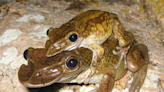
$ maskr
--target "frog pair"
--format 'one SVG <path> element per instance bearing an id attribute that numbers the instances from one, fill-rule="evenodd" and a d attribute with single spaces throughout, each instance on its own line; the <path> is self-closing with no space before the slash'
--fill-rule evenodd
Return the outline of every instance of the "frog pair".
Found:
<path id="1" fill-rule="evenodd" d="M 132 92 L 139 89 L 143 83 L 146 75 L 148 59 L 148 52 L 147 47 L 142 44 L 139 44 L 135 42 L 132 34 L 127 32 L 123 32 L 117 15 L 110 13 L 100 11 L 96 10 L 91 10 L 78 15 L 74 18 L 59 28 L 53 29 L 51 27 L 47 33 L 50 39 L 46 42 L 45 49 L 35 49 L 31 48 L 25 51 L 25 57 L 28 61 L 28 66 L 22 65 L 18 73 L 19 79 L 21 83 L 28 87 L 41 87 L 50 85 L 57 82 L 62 83 L 76 82 L 80 83 L 84 82 L 85 83 L 93 83 L 95 76 L 99 76 L 97 77 L 102 79 L 100 80 L 94 81 L 94 83 L 100 83 L 99 92 L 109 92 L 113 89 L 114 81 L 119 79 L 124 76 L 128 68 L 131 72 L 135 72 L 134 83 L 133 87 L 130 88 L 130 92 Z M 117 50 L 120 53 L 116 53 Z M 113 54 L 114 50 L 116 52 Z"/>

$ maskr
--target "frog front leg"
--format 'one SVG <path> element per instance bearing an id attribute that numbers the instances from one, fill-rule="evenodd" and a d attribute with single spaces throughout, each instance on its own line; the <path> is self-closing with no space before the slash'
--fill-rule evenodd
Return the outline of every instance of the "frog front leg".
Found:
<path id="1" fill-rule="evenodd" d="M 135 43 L 131 48 L 127 55 L 127 68 L 134 73 L 133 80 L 131 85 L 132 85 L 129 90 L 129 92 L 139 92 L 140 88 L 144 82 L 147 72 L 148 63 L 149 61 L 148 50 L 146 46 L 142 44 L 139 44 Z"/>
<path id="2" fill-rule="evenodd" d="M 83 80 L 82 79 L 79 83 L 85 82 L 83 83 L 87 84 L 91 76 L 95 73 L 96 69 L 100 62 L 103 56 L 104 52 L 104 48 L 99 45 L 95 43 L 91 43 L 93 44 L 89 44 L 88 45 L 87 47 L 86 45 L 87 45 L 87 44 L 85 45 L 84 48 L 86 46 L 86 47 L 86 48 L 90 47 L 88 48 L 91 49 L 93 53 L 92 58 L 91 64 L 89 69 L 87 70 L 82 74 L 80 76 Z"/>
<path id="3" fill-rule="evenodd" d="M 117 69 L 120 65 L 124 58 L 126 58 L 126 55 L 128 51 L 130 48 L 131 44 L 133 41 L 133 39 L 130 39 L 129 36 L 125 36 L 123 30 L 121 26 L 121 24 L 117 15 L 115 14 L 110 15 L 113 16 L 114 20 L 115 19 L 113 27 L 113 32 L 115 36 L 116 39 L 118 39 L 118 42 L 120 47 L 120 51 L 118 52 L 113 53 L 121 56 L 120 57 L 118 64 L 114 67 Z M 124 61 L 125 63 L 125 67 L 126 65 L 126 61 Z"/>
<path id="4" fill-rule="evenodd" d="M 100 81 L 98 92 L 111 92 L 113 88 L 114 85 L 116 72 L 114 66 L 113 68 L 111 67 L 112 68 L 108 67 L 104 67 L 100 69 L 104 69 L 100 71 L 104 72 L 103 73 L 103 77 L 101 79 L 101 83 Z M 108 70 L 110 71 L 107 71 Z"/>

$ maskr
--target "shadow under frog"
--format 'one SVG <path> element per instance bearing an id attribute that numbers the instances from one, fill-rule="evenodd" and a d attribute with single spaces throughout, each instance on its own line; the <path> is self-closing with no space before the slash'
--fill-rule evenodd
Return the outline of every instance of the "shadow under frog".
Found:
<path id="1" fill-rule="evenodd" d="M 81 47 L 71 51 L 67 51 L 63 52 L 51 57 L 46 57 L 45 53 L 46 53 L 45 49 L 44 48 L 38 49 L 29 48 L 24 52 L 24 56 L 28 61 L 28 65 L 22 65 L 19 70 L 18 75 L 20 82 L 25 86 L 31 88 L 36 88 L 43 87 L 51 85 L 55 83 L 79 83 L 77 82 L 81 80 L 80 74 L 82 74 L 88 69 L 89 69 L 91 61 L 92 61 L 92 51 L 86 48 Z M 118 45 L 117 39 L 114 38 L 114 35 L 111 35 L 109 39 L 104 42 L 101 46 L 105 49 L 103 57 L 100 64 L 98 65 L 96 69 L 96 73 L 90 78 L 89 83 L 99 83 L 99 85 L 98 92 L 109 92 L 113 89 L 114 83 L 117 80 L 121 78 L 126 74 L 127 70 L 127 69 L 133 72 L 134 73 L 132 85 L 129 90 L 129 92 L 139 92 L 140 88 L 144 82 L 146 75 L 149 58 L 148 55 L 148 50 L 146 46 L 142 44 L 138 44 L 135 40 L 133 43 L 127 55 L 127 67 L 126 69 L 125 64 L 123 61 L 120 65 L 116 70 L 114 66 L 119 62 L 119 55 L 115 55 L 112 51 L 114 50 L 119 51 L 116 49 Z M 129 37 L 130 39 L 134 39 L 132 34 L 128 32 L 125 32 L 125 35 Z"/>

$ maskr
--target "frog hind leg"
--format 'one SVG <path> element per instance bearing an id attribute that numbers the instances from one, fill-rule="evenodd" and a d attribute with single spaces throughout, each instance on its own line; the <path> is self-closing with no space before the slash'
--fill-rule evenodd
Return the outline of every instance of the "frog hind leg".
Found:
<path id="1" fill-rule="evenodd" d="M 127 55 L 127 59 L 126 57 L 127 63 L 127 67 L 130 71 L 135 72 L 137 72 L 143 65 L 148 64 L 149 58 L 148 54 L 148 50 L 146 46 L 143 44 L 134 43 L 134 46 L 133 44 Z"/>
<path id="2" fill-rule="evenodd" d="M 103 68 L 104 70 L 103 69 L 104 74 L 103 72 L 103 77 L 101 79 L 101 83 L 100 81 L 98 92 L 111 92 L 113 88 L 115 80 L 115 68 L 112 69 L 108 67 Z"/>
<path id="3" fill-rule="evenodd" d="M 127 66 L 130 71 L 134 72 L 132 84 L 130 85 L 134 85 L 130 87 L 129 92 L 139 92 L 140 89 L 144 82 L 147 72 L 148 63 L 149 59 L 148 54 L 148 50 L 146 46 L 142 44 L 135 44 L 134 46 L 133 44 L 130 50 L 127 55 Z"/>
<path id="4" fill-rule="evenodd" d="M 91 64 L 89 68 L 90 69 L 88 69 L 81 75 L 79 76 L 83 79 L 82 80 L 78 82 L 81 83 L 87 84 L 89 82 L 90 76 L 91 78 L 94 73 L 95 73 L 96 69 L 96 68 L 99 64 L 103 56 L 104 52 L 104 47 L 103 49 L 100 45 L 96 44 L 91 44 L 91 45 L 89 49 L 91 49 L 93 52 Z"/>
<path id="5" fill-rule="evenodd" d="M 129 92 L 139 92 L 141 87 L 142 87 L 143 84 L 147 73 L 147 69 L 148 65 L 144 65 L 142 68 L 133 75 L 133 80 L 131 85 L 132 85 L 129 90 Z"/>

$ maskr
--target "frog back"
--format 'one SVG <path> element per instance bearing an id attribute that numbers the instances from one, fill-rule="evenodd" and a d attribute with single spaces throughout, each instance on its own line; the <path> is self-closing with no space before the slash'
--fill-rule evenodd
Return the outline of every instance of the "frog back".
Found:
<path id="1" fill-rule="evenodd" d="M 104 40 L 105 38 L 105 40 L 110 36 L 112 32 L 113 26 L 115 20 L 118 20 L 118 18 L 116 14 L 110 13 L 104 11 L 94 10 L 90 10 L 85 12 L 84 12 L 78 15 L 68 22 L 61 27 L 61 28 L 69 25 L 70 27 L 70 29 L 74 29 L 73 31 L 75 31 L 80 34 L 83 38 L 89 38 L 87 37 L 94 38 L 93 40 L 98 41 Z M 69 31 L 69 28 L 67 28 L 68 29 Z"/>

